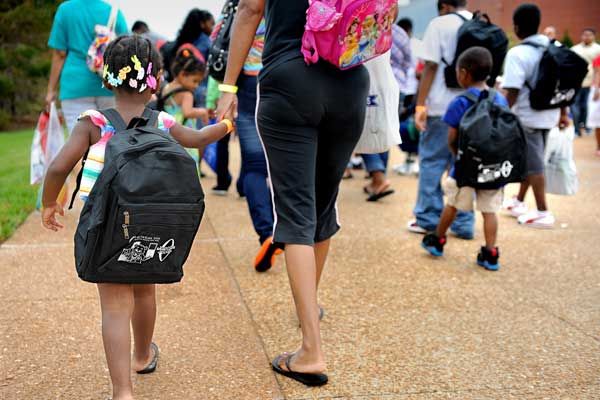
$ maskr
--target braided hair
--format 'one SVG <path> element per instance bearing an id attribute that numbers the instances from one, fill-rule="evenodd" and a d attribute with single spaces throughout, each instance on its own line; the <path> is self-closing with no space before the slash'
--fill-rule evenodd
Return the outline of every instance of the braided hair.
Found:
<path id="1" fill-rule="evenodd" d="M 184 46 L 178 50 L 175 59 L 172 64 L 171 71 L 173 77 L 176 77 L 182 72 L 186 74 L 204 73 L 206 70 L 206 64 L 195 56 L 194 52 Z"/>
<path id="2" fill-rule="evenodd" d="M 156 78 L 162 68 L 162 61 L 159 53 L 149 39 L 138 35 L 125 35 L 117 38 L 108 45 L 103 56 L 104 60 L 104 74 L 103 79 L 104 83 L 130 92 L 141 91 L 145 86 L 149 75 Z M 136 68 L 134 59 L 139 60 L 139 65 L 143 70 L 142 74 Z M 119 77 L 122 82 L 117 85 L 114 84 Z"/>

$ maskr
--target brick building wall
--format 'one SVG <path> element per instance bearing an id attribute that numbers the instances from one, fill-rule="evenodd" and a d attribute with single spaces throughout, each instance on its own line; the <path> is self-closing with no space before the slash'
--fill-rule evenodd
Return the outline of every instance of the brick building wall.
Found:
<path id="1" fill-rule="evenodd" d="M 558 39 L 562 38 L 565 32 L 567 32 L 575 44 L 580 41 L 580 35 L 583 28 L 590 27 L 600 30 L 600 0 L 530 0 L 529 2 L 537 4 L 542 11 L 542 20 L 541 29 L 547 26 L 552 25 L 556 27 L 558 32 Z M 507 0 L 468 0 L 468 8 L 471 10 L 485 10 L 489 15 L 493 22 L 501 26 L 508 32 L 512 32 L 512 15 L 517 6 L 527 1 Z M 600 39 L 600 35 L 596 36 Z"/>

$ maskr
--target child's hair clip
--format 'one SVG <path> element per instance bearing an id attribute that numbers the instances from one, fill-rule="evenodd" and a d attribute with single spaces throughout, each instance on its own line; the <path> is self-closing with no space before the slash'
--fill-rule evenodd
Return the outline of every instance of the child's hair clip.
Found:
<path id="1" fill-rule="evenodd" d="M 131 70 L 131 66 L 127 66 L 122 68 L 119 71 L 118 78 L 122 81 L 124 81 L 126 79 L 127 75 Z"/>
<path id="2" fill-rule="evenodd" d="M 134 70 L 138 71 L 137 72 L 137 76 L 136 79 L 141 81 L 144 77 L 144 70 L 141 65 L 141 63 L 137 55 L 133 55 L 131 58 L 131 59 L 134 64 Z"/>
<path id="3" fill-rule="evenodd" d="M 103 73 L 102 77 L 105 79 L 107 77 L 108 73 L 108 64 L 104 64 L 103 69 Z"/>
<path id="4" fill-rule="evenodd" d="M 138 86 L 138 81 L 136 79 L 132 78 L 130 78 L 129 81 L 129 86 L 132 88 L 137 88 Z"/>
<path id="5" fill-rule="evenodd" d="M 106 80 L 107 80 L 109 84 L 113 87 L 117 87 L 122 84 L 123 80 L 122 80 L 118 78 L 119 77 L 115 78 L 113 73 L 111 72 L 107 72 Z"/>
<path id="6" fill-rule="evenodd" d="M 141 85 L 139 91 L 139 93 L 141 93 L 145 90 L 147 89 L 147 85 L 144 83 L 142 84 Z"/>
<path id="7" fill-rule="evenodd" d="M 191 54 L 189 50 L 188 49 L 184 49 L 182 53 L 184 57 L 188 58 L 189 56 L 190 58 Z"/>
<path id="8" fill-rule="evenodd" d="M 156 90 L 157 86 L 157 82 L 156 78 L 152 75 L 152 69 L 153 65 L 152 62 L 149 62 L 146 73 L 147 74 L 146 81 L 146 85 L 153 90 Z"/>

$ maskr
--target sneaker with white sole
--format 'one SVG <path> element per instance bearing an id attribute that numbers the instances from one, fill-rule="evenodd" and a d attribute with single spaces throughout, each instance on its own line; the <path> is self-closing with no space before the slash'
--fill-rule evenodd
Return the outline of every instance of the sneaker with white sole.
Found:
<path id="1" fill-rule="evenodd" d="M 548 211 L 542 212 L 535 210 L 528 213 L 521 215 L 518 219 L 518 223 L 524 226 L 535 227 L 533 228 L 549 229 L 553 228 L 555 223 L 555 218 L 552 213 Z"/>
<path id="2" fill-rule="evenodd" d="M 523 202 L 519 201 L 516 196 L 511 198 L 504 201 L 502 208 L 512 216 L 517 218 L 529 212 L 527 205 Z"/>
<path id="3" fill-rule="evenodd" d="M 426 234 L 428 231 L 424 228 L 418 225 L 416 220 L 412 220 L 408 222 L 407 227 L 408 230 L 413 233 L 422 234 Z"/>

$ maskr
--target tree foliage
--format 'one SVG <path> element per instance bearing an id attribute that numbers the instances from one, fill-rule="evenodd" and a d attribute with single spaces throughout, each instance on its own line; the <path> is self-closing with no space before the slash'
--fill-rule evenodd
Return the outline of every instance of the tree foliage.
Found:
<path id="1" fill-rule="evenodd" d="M 51 56 L 47 46 L 47 42 L 53 19 L 55 13 L 60 1 L 56 0 L 3 0 L 0 4 L 0 130 L 12 122 L 24 119 L 38 113 L 43 105 L 43 95 L 49 74 L 51 62 Z"/>

